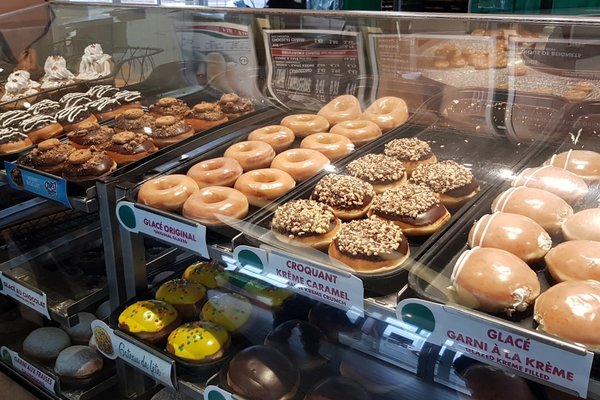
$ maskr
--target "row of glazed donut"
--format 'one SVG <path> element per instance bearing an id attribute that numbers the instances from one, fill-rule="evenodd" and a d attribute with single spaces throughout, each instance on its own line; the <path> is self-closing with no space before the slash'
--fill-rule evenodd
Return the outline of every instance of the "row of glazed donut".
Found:
<path id="1" fill-rule="evenodd" d="M 540 324 L 539 329 L 596 348 L 600 342 L 589 335 L 596 328 L 587 312 L 582 314 L 579 310 L 580 305 L 594 313 L 599 310 L 600 278 L 595 266 L 600 264 L 600 208 L 583 209 L 574 214 L 573 207 L 581 208 L 581 202 L 588 193 L 588 183 L 597 183 L 600 178 L 600 154 L 585 150 L 570 150 L 553 156 L 540 167 L 526 169 L 515 177 L 511 188 L 499 194 L 492 203 L 492 214 L 482 216 L 474 225 L 469 233 L 468 244 L 471 248 L 458 258 L 452 276 L 453 286 L 461 303 L 488 312 L 503 312 L 509 315 L 516 311 L 524 311 L 535 302 L 534 319 Z M 558 283 L 540 295 L 541 286 L 534 268 L 541 260 L 554 281 Z M 564 241 L 553 248 L 553 242 Z M 577 304 L 568 299 L 578 298 Z"/>

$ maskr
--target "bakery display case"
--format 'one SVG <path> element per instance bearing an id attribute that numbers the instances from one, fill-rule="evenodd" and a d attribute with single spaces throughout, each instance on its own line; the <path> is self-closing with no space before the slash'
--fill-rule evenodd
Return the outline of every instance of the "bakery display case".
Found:
<path id="1" fill-rule="evenodd" d="M 4 151 L 0 190 L 1 368 L 23 378 L 47 398 L 89 399 L 120 395 L 126 398 L 255 399 L 283 398 L 304 399 L 489 398 L 497 395 L 544 399 L 568 397 L 600 398 L 596 356 L 597 265 L 600 230 L 598 211 L 598 99 L 600 90 L 596 58 L 600 19 L 567 17 L 325 12 L 49 3 L 53 18 L 46 33 L 28 48 L 26 58 L 41 64 L 23 74 L 17 65 L 7 71 L 0 116 L 0 145 L 30 140 L 23 149 Z M 64 362 L 72 357 L 83 365 Z"/>

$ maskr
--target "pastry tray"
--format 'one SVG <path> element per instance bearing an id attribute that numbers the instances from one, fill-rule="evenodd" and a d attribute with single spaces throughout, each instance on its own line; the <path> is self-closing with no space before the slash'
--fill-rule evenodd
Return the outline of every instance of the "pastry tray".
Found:
<path id="1" fill-rule="evenodd" d="M 385 143 L 397 138 L 415 137 L 429 142 L 438 160 L 453 160 L 471 169 L 475 177 L 479 181 L 481 190 L 473 199 L 452 214 L 451 221 L 430 237 L 418 237 L 408 238 L 410 246 L 410 265 L 380 275 L 353 273 L 363 280 L 365 290 L 369 292 L 365 296 L 379 296 L 395 292 L 407 282 L 407 269 L 415 262 L 420 262 L 423 255 L 446 231 L 458 221 L 464 221 L 462 215 L 474 205 L 488 190 L 501 182 L 501 176 L 497 172 L 511 173 L 525 163 L 536 151 L 539 145 L 514 145 L 505 138 L 494 136 L 486 136 L 435 126 L 425 129 L 416 125 L 406 124 L 399 129 L 384 136 L 382 140 L 370 144 L 360 149 L 337 165 L 337 171 L 343 171 L 343 167 L 356 158 L 369 153 L 383 153 Z M 300 187 L 279 199 L 276 203 L 282 203 L 295 199 L 309 197 L 321 174 Z M 270 227 L 275 207 L 267 207 L 248 222 L 263 228 L 266 232 Z M 257 245 L 257 241 L 247 235 L 246 239 L 252 244 Z M 284 244 L 274 240 L 284 248 Z"/>
<path id="2" fill-rule="evenodd" d="M 257 342 L 262 342 L 263 337 L 260 329 L 253 329 L 259 326 L 273 326 L 280 317 L 278 313 L 288 312 L 289 308 L 294 315 L 298 302 L 294 301 L 295 295 L 285 301 L 283 307 L 279 310 L 271 309 L 267 307 L 260 306 L 258 302 L 254 301 L 248 296 L 244 295 L 252 306 L 252 316 L 247 325 L 239 332 L 231 333 L 231 343 L 226 355 L 222 358 L 208 363 L 193 363 L 180 359 L 166 351 L 166 338 L 163 346 L 148 343 L 118 329 L 118 317 L 130 305 L 140 300 L 154 299 L 154 294 L 161 284 L 171 279 L 180 278 L 184 269 L 193 262 L 187 259 L 174 268 L 175 273 L 163 281 L 156 284 L 150 292 L 135 298 L 122 305 L 113 312 L 109 319 L 109 324 L 116 334 L 136 346 L 155 355 L 169 363 L 175 362 L 175 374 L 177 378 L 198 383 L 204 382 L 221 368 L 224 363 L 236 352 Z M 220 293 L 229 293 L 223 287 L 214 289 L 208 289 L 207 293 L 208 299 Z"/>
<path id="3" fill-rule="evenodd" d="M 400 292 L 399 299 L 417 297 L 444 304 L 456 302 L 450 289 L 451 283 L 450 279 L 454 265 L 461 254 L 468 249 L 467 240 L 469 232 L 474 222 L 482 216 L 491 213 L 491 205 L 496 196 L 510 187 L 510 176 L 502 184 L 498 185 L 475 202 L 469 211 L 462 216 L 463 223 L 455 224 L 440 237 L 438 243 L 423 254 L 420 264 L 414 266 L 408 276 L 408 286 Z M 569 138 L 559 148 L 543 147 L 520 168 L 540 166 L 554 154 L 572 149 L 581 149 L 583 145 L 575 143 Z M 516 312 L 510 317 L 504 314 L 492 314 L 492 316 L 512 323 L 527 330 L 533 330 L 537 325 L 533 319 L 533 307 L 529 307 L 526 312 Z M 600 193 L 600 186 L 592 183 L 584 200 L 573 207 L 575 213 L 584 209 L 596 207 Z M 541 285 L 542 292 L 556 283 L 545 268 L 544 261 L 530 265 L 536 273 Z M 553 247 L 561 242 L 560 237 L 552 236 Z M 477 310 L 472 310 L 473 315 L 489 315 Z M 558 132 L 565 132 L 559 126 Z"/>
<path id="4" fill-rule="evenodd" d="M 161 172 L 159 176 L 174 174 L 184 174 L 194 165 L 201 161 L 218 157 L 222 157 L 226 149 L 233 144 L 246 140 L 249 133 L 256 129 L 270 125 L 278 124 L 286 114 L 276 114 L 265 118 L 249 120 L 236 131 L 230 130 L 229 134 L 216 138 L 193 151 L 193 155 L 187 157 L 182 161 L 175 160 L 160 168 Z M 127 190 L 126 199 L 135 203 L 137 207 L 174 220 L 189 224 L 189 221 L 196 225 L 196 222 L 177 213 L 157 209 L 137 202 L 137 193 L 145 181 L 142 181 L 133 185 Z M 405 129 L 405 127 L 421 121 L 419 113 L 410 117 L 408 123 L 387 133 L 373 142 L 357 149 L 350 155 L 331 163 L 330 169 L 338 169 L 356 154 L 362 151 L 375 143 L 386 141 L 389 136 L 394 135 L 396 131 Z M 213 226 L 206 226 L 208 232 L 231 239 L 238 235 L 239 231 L 235 227 L 227 225 L 217 225 Z M 248 215 L 242 220 L 247 222 L 253 219 L 255 215 L 260 214 L 261 208 L 250 205 Z M 295 192 L 316 178 L 314 177 L 300 183 L 283 197 Z M 298 137 L 290 148 L 298 148 L 302 139 Z M 302 113 L 302 110 L 295 110 L 294 113 Z M 322 172 L 315 176 L 321 176 Z"/>

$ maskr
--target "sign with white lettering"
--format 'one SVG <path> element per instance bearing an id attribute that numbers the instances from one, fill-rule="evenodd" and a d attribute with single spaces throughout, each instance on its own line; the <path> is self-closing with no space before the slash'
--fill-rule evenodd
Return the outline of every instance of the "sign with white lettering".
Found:
<path id="1" fill-rule="evenodd" d="M 159 382 L 176 390 L 176 382 L 174 361 L 156 353 L 150 352 L 123 337 L 118 335 L 107 325 L 103 321 L 95 320 L 91 325 L 93 334 L 99 351 L 108 358 L 113 359 L 120 358 L 125 362 Z"/>
<path id="2" fill-rule="evenodd" d="M 234 256 L 241 272 L 256 276 L 265 276 L 271 281 L 285 284 L 291 289 L 298 293 L 344 310 L 351 310 L 360 315 L 364 315 L 364 290 L 362 282 L 359 278 L 347 272 L 339 271 L 329 267 L 272 249 L 268 251 L 247 246 L 241 246 L 234 251 Z"/>
<path id="3" fill-rule="evenodd" d="M 397 307 L 397 318 L 407 323 L 417 326 L 432 333 L 427 340 L 432 343 L 443 345 L 476 359 L 510 369 L 530 379 L 575 392 L 585 398 L 587 393 L 593 357 L 592 353 L 579 346 L 567 344 L 533 331 L 528 331 L 497 319 L 476 317 L 471 313 L 454 306 L 438 304 L 418 299 L 407 299 L 400 302 Z"/>
<path id="4" fill-rule="evenodd" d="M 0 293 L 13 298 L 23 304 L 51 320 L 48 309 L 46 293 L 28 288 L 0 272 L 0 285 L 1 283 Z"/>
<path id="5" fill-rule="evenodd" d="M 13 162 L 5 161 L 5 167 L 7 179 L 9 186 L 14 189 L 27 191 L 37 195 L 60 203 L 69 208 L 71 207 L 67 193 L 67 183 L 63 178 L 54 177 L 41 173 L 22 168 L 17 164 Z"/>
<path id="6" fill-rule="evenodd" d="M 209 258 L 208 248 L 206 240 L 206 227 L 200 224 L 195 223 L 178 221 L 167 216 L 154 213 L 138 207 L 133 202 L 124 201 L 117 203 L 117 216 L 119 221 L 124 228 L 135 233 L 141 233 L 169 243 L 180 248 L 184 248 L 192 251 L 204 257 Z"/>
<path id="7" fill-rule="evenodd" d="M 56 386 L 57 386 L 58 379 L 41 370 L 24 359 L 17 353 L 4 346 L 0 350 L 1 356 L 3 361 L 21 374 L 46 391 L 50 393 L 57 394 Z"/>

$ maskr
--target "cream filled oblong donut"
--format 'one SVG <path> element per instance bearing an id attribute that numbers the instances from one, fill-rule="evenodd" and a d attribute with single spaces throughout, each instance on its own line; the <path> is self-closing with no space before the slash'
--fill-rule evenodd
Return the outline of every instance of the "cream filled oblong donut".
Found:
<path id="1" fill-rule="evenodd" d="M 492 214 L 487 214 L 483 216 L 474 224 L 469 233 L 468 238 L 468 245 L 472 247 L 499 248 L 514 254 L 527 263 L 531 263 L 542 259 L 545 255 L 552 247 L 552 240 L 546 231 L 538 224 L 530 218 L 522 215 L 502 212 L 497 212 Z"/>
<path id="2" fill-rule="evenodd" d="M 384 133 L 403 124 L 409 119 L 408 110 L 406 102 L 402 98 L 388 96 L 377 99 L 376 101 L 367 108 L 363 114 L 363 118 L 377 124 Z"/>
<path id="3" fill-rule="evenodd" d="M 547 166 L 532 168 L 526 168 L 520 174 L 516 176 L 512 183 L 513 187 L 523 186 L 536 188 L 548 191 L 557 195 L 571 205 L 576 203 L 584 197 L 588 191 L 588 187 L 584 180 L 573 173 L 558 167 L 547 165 Z"/>
<path id="4" fill-rule="evenodd" d="M 545 259 L 546 267 L 554 279 L 559 282 L 569 280 L 581 280 L 592 279 L 600 282 L 600 242 L 585 240 L 574 240 L 561 243 L 546 254 Z"/>
<path id="5" fill-rule="evenodd" d="M 295 180 L 287 173 L 281 170 L 273 168 L 268 168 L 250 171 L 243 174 L 236 180 L 234 188 L 244 194 L 247 198 L 249 203 L 257 207 L 263 207 L 286 193 L 290 190 L 295 187 Z"/>
<path id="6" fill-rule="evenodd" d="M 382 136 L 382 131 L 380 127 L 373 122 L 366 120 L 350 120 L 341 122 L 335 125 L 330 129 L 330 133 L 338 134 L 347 137 L 355 146 L 359 147 L 371 142 Z"/>
<path id="7" fill-rule="evenodd" d="M 600 153 L 587 150 L 572 150 L 554 155 L 543 164 L 546 165 L 550 165 L 567 170 L 577 175 L 588 182 L 600 180 Z"/>
<path id="8" fill-rule="evenodd" d="M 247 198 L 240 192 L 236 189 L 225 187 L 212 186 L 201 189 L 195 192 L 187 199 L 183 205 L 182 213 L 186 217 L 194 220 L 206 225 L 221 225 L 226 224 L 231 220 L 237 220 L 245 218 L 248 212 L 249 206 Z"/>
<path id="9" fill-rule="evenodd" d="M 354 146 L 349 138 L 345 137 L 345 136 L 332 133 L 315 133 L 303 139 L 299 147 L 303 148 L 312 149 L 318 151 L 328 158 L 329 160 L 334 161 L 338 160 L 352 153 Z"/>
<path id="10" fill-rule="evenodd" d="M 236 159 L 242 167 L 245 172 L 256 169 L 269 167 L 275 156 L 275 150 L 268 144 L 262 141 L 250 140 L 233 144 L 225 151 L 224 156 Z"/>
<path id="11" fill-rule="evenodd" d="M 530 218 L 536 222 L 550 234 L 553 235 L 560 233 L 561 227 L 565 220 L 573 214 L 573 210 L 571 206 L 561 198 L 550 192 L 540 189 L 521 186 L 519 187 L 511 188 L 498 195 L 494 200 L 491 207 L 491 212 L 505 212 L 523 215 Z"/>
<path id="12" fill-rule="evenodd" d="M 509 315 L 516 311 L 525 311 L 534 301 L 540 293 L 540 283 L 534 271 L 523 261 L 513 254 L 501 249 L 476 247 L 462 253 L 455 265 L 451 276 L 451 280 L 459 302 L 469 307 L 493 313 L 503 312 Z"/>
<path id="13" fill-rule="evenodd" d="M 280 123 L 280 125 L 292 130 L 295 136 L 300 138 L 308 136 L 315 133 L 326 132 L 329 130 L 330 124 L 328 120 L 322 116 L 313 114 L 295 114 L 284 117 Z"/>
<path id="14" fill-rule="evenodd" d="M 186 200 L 194 193 L 199 190 L 198 184 L 190 177 L 180 174 L 173 174 L 160 177 L 154 178 L 142 184 L 136 198 L 140 203 L 164 210 L 173 210 L 177 211 L 181 210 Z"/>
<path id="15" fill-rule="evenodd" d="M 600 347 L 600 317 L 600 283 L 592 280 L 576 280 L 562 282 L 546 290 L 536 301 L 534 309 L 534 318 L 539 324 L 538 329 L 560 337 L 586 346 L 591 350 L 597 351 Z"/>
<path id="16" fill-rule="evenodd" d="M 589 240 L 600 241 L 600 208 L 593 208 L 578 212 L 568 218 L 562 226 L 562 231 L 563 235 L 566 240 Z"/>
<path id="17" fill-rule="evenodd" d="M 200 188 L 211 186 L 226 186 L 230 187 L 234 185 L 239 176 L 243 173 L 242 167 L 238 161 L 232 158 L 224 157 L 220 157 L 201 161 L 194 165 L 188 170 L 187 175 L 188 176 L 194 179 Z"/>
<path id="18" fill-rule="evenodd" d="M 261 141 L 269 144 L 277 154 L 289 148 L 292 144 L 294 142 L 295 136 L 294 132 L 289 128 L 282 125 L 272 125 L 257 129 L 256 129 L 249 134 L 248 140 L 253 141 Z"/>
<path id="19" fill-rule="evenodd" d="M 327 166 L 330 162 L 328 158 L 318 151 L 310 149 L 290 149 L 278 154 L 273 160 L 271 164 L 271 168 L 279 169 L 286 172 L 294 178 L 297 182 L 305 180 L 315 175 Z"/>
<path id="20" fill-rule="evenodd" d="M 333 125 L 345 121 L 362 119 L 362 112 L 360 102 L 355 96 L 349 95 L 342 95 L 337 97 L 321 108 L 317 114 L 327 119 L 331 125 Z"/>

